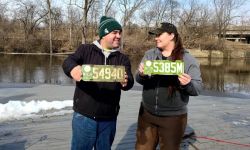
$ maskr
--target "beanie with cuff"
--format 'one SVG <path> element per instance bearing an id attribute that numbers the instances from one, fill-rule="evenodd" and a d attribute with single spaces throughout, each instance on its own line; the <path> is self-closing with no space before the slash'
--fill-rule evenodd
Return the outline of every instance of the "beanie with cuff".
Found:
<path id="1" fill-rule="evenodd" d="M 102 16 L 100 21 L 99 30 L 99 35 L 100 39 L 104 36 L 115 30 L 122 30 L 122 26 L 113 18 L 112 17 Z"/>

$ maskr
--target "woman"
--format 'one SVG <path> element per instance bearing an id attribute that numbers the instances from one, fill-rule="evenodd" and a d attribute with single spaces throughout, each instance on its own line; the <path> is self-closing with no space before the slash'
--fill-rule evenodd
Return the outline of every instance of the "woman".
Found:
<path id="1" fill-rule="evenodd" d="M 136 150 L 155 150 L 159 142 L 160 150 L 178 150 L 184 133 L 187 122 L 187 105 L 189 100 L 189 96 L 197 96 L 202 88 L 202 80 L 199 65 L 195 59 L 183 47 L 180 36 L 176 28 L 173 24 L 164 22 L 161 27 L 151 31 L 148 33 L 155 35 L 156 44 L 157 48 L 146 51 L 144 56 L 139 66 L 136 76 L 136 81 L 142 85 L 143 85 L 142 101 L 138 118 Z M 170 61 L 180 60 L 184 61 L 184 73 L 181 75 L 154 75 L 150 76 L 144 74 L 144 60 L 172 60 Z"/>

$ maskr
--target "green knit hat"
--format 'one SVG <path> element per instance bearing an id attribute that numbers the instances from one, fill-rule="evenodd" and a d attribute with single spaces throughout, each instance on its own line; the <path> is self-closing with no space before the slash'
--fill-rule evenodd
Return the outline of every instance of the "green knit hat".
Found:
<path id="1" fill-rule="evenodd" d="M 122 30 L 122 28 L 120 24 L 113 18 L 112 17 L 102 16 L 100 21 L 99 30 L 99 35 L 100 39 L 104 36 L 115 30 Z"/>

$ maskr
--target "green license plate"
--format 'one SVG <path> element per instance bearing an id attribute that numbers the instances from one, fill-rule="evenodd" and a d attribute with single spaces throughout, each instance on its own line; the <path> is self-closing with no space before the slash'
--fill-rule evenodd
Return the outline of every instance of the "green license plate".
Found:
<path id="1" fill-rule="evenodd" d="M 144 63 L 144 74 L 151 75 L 179 75 L 184 73 L 184 62 L 179 60 L 174 61 L 164 60 L 146 60 Z"/>
<path id="2" fill-rule="evenodd" d="M 123 66 L 105 65 L 82 65 L 82 80 L 85 81 L 92 81 L 109 82 L 120 82 L 124 81 L 125 69 L 125 67 Z"/>

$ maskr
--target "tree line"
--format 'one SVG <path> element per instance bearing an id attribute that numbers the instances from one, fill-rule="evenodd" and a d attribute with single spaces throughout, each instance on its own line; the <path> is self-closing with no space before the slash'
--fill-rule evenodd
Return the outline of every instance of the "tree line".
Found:
<path id="1" fill-rule="evenodd" d="M 52 53 L 72 51 L 82 43 L 89 43 L 98 38 L 97 36 L 99 20 L 102 15 L 107 15 L 115 18 L 123 25 L 123 50 L 128 53 L 137 53 L 142 51 L 153 45 L 153 37 L 149 37 L 147 33 L 152 28 L 156 27 L 162 22 L 170 22 L 176 25 L 181 35 L 186 48 L 199 48 L 208 50 L 223 49 L 226 30 L 230 25 L 249 25 L 250 21 L 247 15 L 248 9 L 244 12 L 239 13 L 240 8 L 246 4 L 249 0 L 206 0 L 202 1 L 196 0 L 108 0 L 64 0 L 60 1 L 52 0 L 4 0 L 0 2 L 0 52 L 37 53 Z"/>

